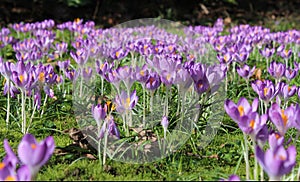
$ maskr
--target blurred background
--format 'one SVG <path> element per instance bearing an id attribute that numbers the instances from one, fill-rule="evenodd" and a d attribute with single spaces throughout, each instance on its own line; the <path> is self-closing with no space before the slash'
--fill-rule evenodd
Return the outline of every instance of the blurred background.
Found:
<path id="1" fill-rule="evenodd" d="M 1 0 L 0 5 L 0 25 L 5 26 L 10 23 L 22 22 L 31 22 L 40 21 L 46 19 L 52 19 L 59 23 L 72 20 L 76 18 L 82 18 L 85 20 L 94 20 L 96 24 L 102 28 L 110 27 L 120 23 L 139 18 L 160 18 L 174 21 L 178 21 L 185 25 L 212 25 L 216 19 L 221 17 L 225 20 L 225 24 L 253 24 L 266 26 L 275 30 L 278 26 L 281 29 L 288 29 L 295 28 L 299 29 L 300 25 L 300 11 L 296 10 L 300 8 L 300 0 L 258 0 L 254 1 L 248 0 L 206 0 L 202 1 L 194 0 Z"/>

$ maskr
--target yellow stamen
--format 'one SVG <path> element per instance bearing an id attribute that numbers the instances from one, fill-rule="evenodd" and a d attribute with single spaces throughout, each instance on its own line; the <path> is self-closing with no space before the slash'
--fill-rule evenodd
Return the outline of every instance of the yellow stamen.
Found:
<path id="1" fill-rule="evenodd" d="M 169 73 L 166 78 L 168 79 L 166 80 L 170 80 L 171 76 Z"/>
<path id="2" fill-rule="evenodd" d="M 286 126 L 288 121 L 288 117 L 284 114 L 284 110 L 282 108 L 281 112 L 281 116 L 283 121 L 284 127 Z"/>
<path id="3" fill-rule="evenodd" d="M 44 82 L 45 80 L 45 76 L 44 72 L 40 72 L 39 76 L 38 77 L 39 81 Z"/>
<path id="4" fill-rule="evenodd" d="M 127 98 L 126 101 L 127 106 L 129 107 L 130 103 L 131 100 L 129 99 L 131 98 Z"/>
<path id="5" fill-rule="evenodd" d="M 286 161 L 286 157 L 281 155 L 279 156 L 280 160 L 284 161 L 285 159 Z"/>
<path id="6" fill-rule="evenodd" d="M 37 146 L 34 144 L 32 144 L 30 145 L 32 149 L 36 149 Z"/>
<path id="7" fill-rule="evenodd" d="M 240 116 L 243 116 L 244 114 L 244 110 L 243 106 L 238 106 L 238 110 L 240 114 Z"/>
<path id="8" fill-rule="evenodd" d="M 264 88 L 264 96 L 266 96 L 268 92 L 268 88 Z"/>
<path id="9" fill-rule="evenodd" d="M 101 64 L 100 67 L 101 71 L 104 67 L 104 64 Z"/>
<path id="10" fill-rule="evenodd" d="M 140 75 L 144 76 L 145 74 L 143 70 L 141 70 L 140 73 Z"/>
<path id="11" fill-rule="evenodd" d="M 118 50 L 115 54 L 117 58 L 118 57 L 119 57 L 120 54 Z"/>
<path id="12" fill-rule="evenodd" d="M 8 176 L 3 180 L 6 181 L 16 181 L 16 178 L 12 176 L 8 175 L 10 176 Z"/>
<path id="13" fill-rule="evenodd" d="M 224 58 L 225 62 L 228 62 L 229 59 L 227 55 L 225 55 Z"/>
<path id="14" fill-rule="evenodd" d="M 20 82 L 23 83 L 24 79 L 24 75 L 20 75 L 19 78 Z"/>
<path id="15" fill-rule="evenodd" d="M 251 120 L 250 124 L 248 125 L 253 129 L 254 129 L 255 121 L 256 120 Z"/>
<path id="16" fill-rule="evenodd" d="M 61 81 L 61 78 L 58 76 L 56 80 L 58 83 Z"/>
<path id="17" fill-rule="evenodd" d="M 5 163 L 1 162 L 0 165 L 0 170 L 1 170 L 5 167 Z"/>

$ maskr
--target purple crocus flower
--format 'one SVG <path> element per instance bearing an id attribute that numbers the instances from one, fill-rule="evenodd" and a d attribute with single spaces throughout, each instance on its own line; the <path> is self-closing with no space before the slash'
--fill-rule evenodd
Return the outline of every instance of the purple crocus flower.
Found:
<path id="1" fill-rule="evenodd" d="M 76 80 L 79 74 L 78 73 L 76 70 L 71 70 L 67 69 L 65 73 L 65 75 L 68 79 L 72 81 Z"/>
<path id="2" fill-rule="evenodd" d="M 146 82 L 145 83 L 145 88 L 152 91 L 156 90 L 161 84 L 161 82 L 160 78 L 156 72 L 150 72 L 149 76 Z"/>
<path id="3" fill-rule="evenodd" d="M 189 89 L 193 82 L 193 80 L 190 75 L 188 71 L 186 69 L 182 68 L 181 68 L 177 70 L 176 77 L 174 81 L 174 83 L 178 85 L 179 91 L 179 92 L 184 93 Z"/>
<path id="4" fill-rule="evenodd" d="M 295 120 L 293 125 L 299 132 L 300 130 L 300 108 L 299 104 L 296 104 L 295 109 L 295 113 L 294 114 L 296 119 Z"/>
<path id="5" fill-rule="evenodd" d="M 274 48 L 270 49 L 266 47 L 267 48 L 261 49 L 263 50 L 260 49 L 259 51 L 262 56 L 266 58 L 268 58 L 272 56 L 275 52 L 275 49 Z"/>
<path id="6" fill-rule="evenodd" d="M 281 135 L 284 136 L 285 134 L 288 129 L 294 126 L 295 119 L 295 108 L 293 105 L 284 110 L 280 108 L 278 104 L 277 103 L 273 103 L 271 107 L 269 108 L 268 113 L 269 117 L 273 124 L 274 124 Z"/>
<path id="7" fill-rule="evenodd" d="M 120 133 L 116 124 L 114 121 L 114 120 L 113 116 L 109 115 L 105 120 L 99 132 L 99 135 L 98 139 L 102 139 L 103 138 L 106 131 L 107 131 L 109 135 L 114 136 L 116 136 L 119 140 L 120 138 Z"/>
<path id="8" fill-rule="evenodd" d="M 130 96 L 124 91 L 122 91 L 120 95 L 117 96 L 115 100 L 116 105 L 116 109 L 119 113 L 123 114 L 121 113 L 127 112 L 133 109 L 137 103 L 138 101 L 138 97 L 136 95 L 136 91 L 134 90 L 130 95 Z"/>
<path id="9" fill-rule="evenodd" d="M 260 99 L 264 101 L 269 102 L 271 100 L 278 94 L 279 90 L 278 88 L 275 88 L 274 83 L 273 85 L 272 81 L 268 80 L 260 81 L 262 80 L 257 80 L 251 84 L 252 87 L 254 91 L 258 94 Z"/>
<path id="10" fill-rule="evenodd" d="M 277 133 L 274 133 L 270 134 L 268 139 L 270 150 L 274 150 L 273 151 L 277 149 L 278 147 L 282 146 L 284 141 L 284 137 Z"/>
<path id="11" fill-rule="evenodd" d="M 240 180 L 239 176 L 235 175 L 230 175 L 228 179 L 222 179 L 218 181 L 240 181 Z"/>
<path id="12" fill-rule="evenodd" d="M 9 144 L 7 139 L 5 139 L 4 142 L 4 148 L 6 152 L 6 155 L 3 160 L 4 163 L 14 169 L 15 169 L 19 161 L 15 154 L 11 148 Z"/>
<path id="13" fill-rule="evenodd" d="M 132 85 L 135 80 L 133 70 L 131 67 L 127 66 L 122 66 L 124 67 L 118 67 L 116 70 L 116 75 L 118 78 L 118 79 L 123 81 L 126 87 L 126 88 L 130 89 Z"/>
<path id="14" fill-rule="evenodd" d="M 249 53 L 246 51 L 242 51 L 244 52 L 236 53 L 235 56 L 236 61 L 237 61 L 241 64 L 245 63 L 247 60 L 249 56 Z"/>
<path id="15" fill-rule="evenodd" d="M 67 60 L 63 61 L 58 61 L 57 64 L 61 70 L 65 71 L 69 68 L 70 64 L 70 60 Z"/>
<path id="16" fill-rule="evenodd" d="M 7 165 L 5 162 L 1 162 L 0 165 L 0 180 L 3 181 L 31 181 L 31 175 L 30 170 L 27 165 L 23 165 L 16 171 L 18 172 L 15 172 L 15 168 L 11 168 L 13 167 Z"/>
<path id="17" fill-rule="evenodd" d="M 289 67 L 285 70 L 285 76 L 289 82 L 294 78 L 295 78 L 298 72 L 298 69 L 293 69 Z"/>
<path id="18" fill-rule="evenodd" d="M 229 52 L 228 52 L 223 55 L 219 55 L 218 53 L 217 57 L 220 63 L 224 63 L 224 64 L 228 65 L 232 62 L 233 58 L 232 54 Z"/>
<path id="19" fill-rule="evenodd" d="M 167 130 L 169 123 L 168 119 L 165 115 L 162 119 L 161 124 L 164 130 Z"/>
<path id="20" fill-rule="evenodd" d="M 120 133 L 116 124 L 114 121 L 114 119 L 111 115 L 109 118 L 108 116 L 108 131 L 109 135 L 111 135 L 116 136 L 119 140 L 120 138 Z"/>
<path id="21" fill-rule="evenodd" d="M 142 68 L 141 66 L 141 68 L 137 66 L 135 72 L 135 76 L 136 80 L 142 83 L 146 83 L 146 81 L 147 81 L 149 77 L 149 73 L 150 71 L 145 63 Z"/>
<path id="22" fill-rule="evenodd" d="M 227 114 L 237 123 L 241 122 L 243 120 L 248 120 L 249 116 L 256 112 L 258 107 L 258 100 L 257 98 L 253 100 L 252 105 L 252 107 L 249 103 L 246 98 L 242 97 L 238 102 L 237 104 L 228 99 L 225 102 L 224 107 Z"/>
<path id="23" fill-rule="evenodd" d="M 92 68 L 88 67 L 89 68 L 81 68 L 83 69 L 82 72 L 82 77 L 83 77 L 85 81 L 89 81 L 91 79 L 92 75 Z"/>
<path id="24" fill-rule="evenodd" d="M 283 76 L 285 72 L 285 68 L 286 69 L 284 64 L 282 63 L 277 63 L 274 61 L 272 61 L 268 69 L 268 71 L 272 77 L 273 75 L 273 77 L 278 80 L 282 79 Z"/>
<path id="25" fill-rule="evenodd" d="M 94 118 L 96 121 L 98 127 L 102 126 L 101 125 L 101 121 L 105 119 L 107 110 L 107 106 L 106 103 L 103 107 L 101 106 L 103 105 L 99 104 L 95 106 L 93 104 L 92 109 L 92 114 Z"/>
<path id="26" fill-rule="evenodd" d="M 71 56 L 75 61 L 78 65 L 82 67 L 88 60 L 88 51 L 86 49 L 80 48 L 76 50 L 76 52 L 71 51 L 70 54 Z"/>
<path id="27" fill-rule="evenodd" d="M 247 80 L 249 80 L 249 79 L 253 74 L 256 68 L 255 65 L 251 70 L 250 67 L 246 64 L 241 68 L 242 67 L 237 67 L 237 71 L 240 76 Z"/>
<path id="28" fill-rule="evenodd" d="M 20 143 L 18 147 L 18 151 L 19 157 L 21 162 L 29 167 L 32 177 L 34 178 L 41 167 L 42 166 L 47 162 L 54 152 L 55 146 L 54 140 L 52 136 L 47 137 L 46 139 L 40 142 L 37 142 L 34 136 L 30 134 L 25 134 Z"/>
<path id="29" fill-rule="evenodd" d="M 296 163 L 296 156 L 297 154 L 295 146 L 289 146 L 287 150 L 281 145 L 275 148 L 269 149 L 264 153 L 262 149 L 258 146 L 256 147 L 255 152 L 256 157 L 259 163 L 270 177 L 270 180 L 280 180 L 280 179 L 283 175 L 288 174 L 292 170 Z"/>
<path id="30" fill-rule="evenodd" d="M 279 53 L 280 55 L 283 59 L 287 59 L 291 57 L 292 53 L 292 50 L 288 49 L 286 49 L 284 50 Z"/>
<path id="31" fill-rule="evenodd" d="M 283 82 L 279 82 L 277 87 L 278 87 L 279 90 L 280 88 L 279 95 L 282 96 L 285 102 L 296 93 L 297 89 L 297 87 L 295 85 L 291 86 L 290 86 L 287 84 Z"/>

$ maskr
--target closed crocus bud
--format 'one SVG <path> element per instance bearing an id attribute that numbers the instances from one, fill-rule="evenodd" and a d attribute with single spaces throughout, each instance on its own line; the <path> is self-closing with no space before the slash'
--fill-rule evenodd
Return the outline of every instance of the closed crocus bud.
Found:
<path id="1" fill-rule="evenodd" d="M 53 153 L 55 148 L 55 145 L 54 140 L 52 136 L 50 136 L 40 142 L 37 142 L 34 136 L 30 134 L 25 134 L 20 143 L 18 147 L 18 153 L 20 160 L 22 164 L 27 165 L 30 170 L 32 177 L 34 178 L 37 174 L 40 168 L 49 160 Z"/>
<path id="2" fill-rule="evenodd" d="M 105 119 L 107 110 L 107 106 L 106 103 L 103 107 L 101 106 L 103 105 L 99 104 L 95 106 L 92 106 L 92 114 L 94 118 L 96 121 L 98 127 L 102 126 L 101 125 L 101 121 Z"/>
<path id="3" fill-rule="evenodd" d="M 169 122 L 166 116 L 163 116 L 161 123 L 161 124 L 165 131 L 168 127 L 169 123 Z"/>

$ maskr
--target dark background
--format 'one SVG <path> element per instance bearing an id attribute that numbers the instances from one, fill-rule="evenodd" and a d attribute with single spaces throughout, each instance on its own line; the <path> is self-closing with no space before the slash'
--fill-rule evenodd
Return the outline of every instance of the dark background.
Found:
<path id="1" fill-rule="evenodd" d="M 210 25 L 219 17 L 224 18 L 226 24 L 237 23 L 247 23 L 261 25 L 270 24 L 271 21 L 275 25 L 286 21 L 290 27 L 298 28 L 300 21 L 299 15 L 300 1 L 296 0 L 287 1 L 283 0 L 276 1 L 266 0 L 250 1 L 252 0 L 207 0 L 203 1 L 191 0 L 0 0 L 0 25 L 5 27 L 8 23 L 25 22 L 30 22 L 41 21 L 45 19 L 52 19 L 59 23 L 72 20 L 76 18 L 82 18 L 85 20 L 93 20 L 101 27 L 110 27 L 117 24 L 131 20 L 141 18 L 157 18 L 157 17 L 180 22 L 186 25 Z"/>

